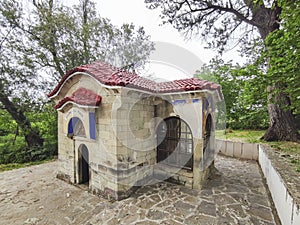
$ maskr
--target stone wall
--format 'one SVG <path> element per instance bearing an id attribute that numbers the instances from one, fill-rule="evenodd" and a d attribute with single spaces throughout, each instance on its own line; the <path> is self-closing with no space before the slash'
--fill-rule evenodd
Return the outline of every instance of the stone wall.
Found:
<path id="1" fill-rule="evenodd" d="M 80 107 L 70 104 L 66 106 L 60 111 L 58 113 L 58 154 L 60 165 L 58 169 L 58 177 L 67 181 L 75 184 L 79 182 L 79 170 L 78 165 L 79 149 L 83 144 L 87 147 L 89 154 L 89 170 L 90 174 L 89 185 L 89 189 L 93 191 L 98 190 L 104 191 L 106 189 L 117 191 L 117 177 L 106 173 L 108 169 L 116 170 L 117 168 L 116 150 L 117 144 L 116 136 L 112 124 L 112 118 L 111 114 L 112 110 L 112 106 L 118 94 L 118 90 L 107 89 L 100 86 L 90 77 L 86 77 L 82 80 L 80 75 L 68 80 L 66 85 L 67 89 L 64 88 L 60 93 L 57 99 L 69 96 L 77 89 L 81 87 L 88 87 L 94 89 L 103 98 L 99 108 L 89 107 Z M 83 122 L 85 130 L 86 137 L 75 136 L 71 137 L 68 136 L 68 126 L 70 119 L 75 117 L 77 117 Z M 95 139 L 91 138 L 90 127 L 90 113 L 94 114 L 96 119 L 95 123 L 96 135 Z"/>
<path id="2" fill-rule="evenodd" d="M 268 147 L 263 145 L 259 145 L 259 154 L 258 161 L 263 173 L 270 191 L 273 201 L 277 210 L 278 215 L 283 225 L 296 225 L 300 224 L 300 217 L 299 186 L 297 186 L 297 176 L 299 177 L 296 171 L 289 171 L 286 175 L 287 177 L 284 179 L 282 175 L 285 175 L 283 171 L 278 170 L 280 169 L 285 171 L 289 169 L 281 166 L 276 166 L 279 162 L 275 159 L 279 156 L 276 157 L 274 151 Z M 292 181 L 294 176 L 296 180 Z M 291 179 L 289 183 L 287 179 Z"/>
<path id="3" fill-rule="evenodd" d="M 216 140 L 216 147 L 220 153 L 226 156 L 228 156 L 236 158 L 247 159 L 254 160 L 258 160 L 259 145 L 255 143 L 247 143 L 235 142 L 227 140 Z"/>
<path id="4" fill-rule="evenodd" d="M 115 108 L 113 113 L 116 119 L 115 130 L 116 130 L 117 148 L 116 156 L 118 161 L 118 171 L 114 171 L 117 173 L 117 191 L 118 199 L 126 197 L 137 187 L 141 185 L 153 176 L 153 166 L 156 162 L 156 141 L 154 115 L 153 97 L 150 95 L 124 88 L 121 92 L 119 101 Z"/>

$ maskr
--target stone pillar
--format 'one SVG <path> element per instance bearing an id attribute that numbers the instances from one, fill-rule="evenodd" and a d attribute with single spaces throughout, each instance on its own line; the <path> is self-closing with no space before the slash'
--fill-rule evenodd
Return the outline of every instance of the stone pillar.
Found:
<path id="1" fill-rule="evenodd" d="M 202 158 L 203 154 L 202 153 L 203 143 L 202 139 L 194 138 L 194 147 L 193 164 L 193 189 L 201 189 L 202 177 L 202 171 L 200 171 L 200 165 Z"/>

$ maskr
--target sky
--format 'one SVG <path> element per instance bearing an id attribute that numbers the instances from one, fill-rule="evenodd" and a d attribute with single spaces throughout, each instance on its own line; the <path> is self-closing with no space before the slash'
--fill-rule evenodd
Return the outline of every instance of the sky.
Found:
<path id="1" fill-rule="evenodd" d="M 189 77 L 193 75 L 195 71 L 201 67 L 204 63 L 208 63 L 217 54 L 216 50 L 204 49 L 205 43 L 203 43 L 197 37 L 193 40 L 186 40 L 182 34 L 181 34 L 170 25 L 161 25 L 163 21 L 159 18 L 160 10 L 148 10 L 143 0 L 97 0 L 97 7 L 101 16 L 109 18 L 113 24 L 121 26 L 124 23 L 133 23 L 137 26 L 143 26 L 147 34 L 151 35 L 151 40 L 159 43 L 155 53 L 149 57 L 153 61 L 148 68 L 147 74 L 148 73 L 167 80 Z M 232 60 L 235 62 L 241 62 L 244 60 L 239 57 L 236 51 L 232 50 L 224 54 L 223 59 L 226 61 Z M 170 58 L 175 58 L 176 54 L 176 62 Z M 188 54 L 191 57 L 187 57 Z"/>
<path id="2" fill-rule="evenodd" d="M 150 62 L 145 68 L 144 73 L 151 76 L 160 78 L 164 80 L 171 80 L 192 77 L 196 70 L 201 68 L 203 63 L 207 63 L 217 54 L 216 50 L 204 49 L 205 43 L 203 43 L 196 37 L 192 40 L 187 40 L 175 29 L 169 25 L 162 25 L 162 21 L 159 17 L 160 11 L 147 9 L 144 0 L 94 0 L 96 3 L 97 9 L 101 16 L 104 17 L 109 18 L 114 25 L 120 26 L 124 23 L 132 23 L 137 26 L 143 26 L 147 35 L 151 35 L 151 41 L 156 42 L 156 49 L 150 57 Z M 225 53 L 223 57 L 225 61 L 233 60 L 233 62 L 243 62 L 243 59 L 239 57 L 237 52 L 234 50 Z"/>

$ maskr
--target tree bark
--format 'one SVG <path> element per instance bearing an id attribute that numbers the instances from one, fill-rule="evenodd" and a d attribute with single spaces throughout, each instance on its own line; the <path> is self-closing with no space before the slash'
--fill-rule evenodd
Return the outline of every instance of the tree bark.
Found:
<path id="1" fill-rule="evenodd" d="M 268 100 L 268 109 L 270 121 L 270 125 L 268 129 L 262 138 L 266 141 L 288 141 L 299 142 L 300 138 L 300 135 L 297 130 L 296 121 L 290 109 L 289 110 L 290 105 L 290 101 L 288 97 L 285 93 L 281 92 L 280 93 L 272 94 L 274 88 L 268 86 L 268 93 L 269 91 Z M 277 90 L 279 89 L 278 85 L 273 85 Z"/>
<path id="2" fill-rule="evenodd" d="M 40 135 L 39 132 L 34 130 L 31 126 L 31 124 L 26 117 L 21 109 L 20 109 L 12 102 L 9 99 L 1 89 L 0 92 L 0 101 L 3 105 L 5 109 L 9 112 L 12 117 L 17 123 L 22 130 L 24 134 L 25 140 L 26 143 L 28 148 L 30 148 L 36 146 L 43 146 L 43 139 Z"/>
<path id="3" fill-rule="evenodd" d="M 275 81 L 275 84 L 269 86 L 267 90 L 268 94 L 268 109 L 270 124 L 268 129 L 264 135 L 261 139 L 268 141 L 289 141 L 300 142 L 300 136 L 297 130 L 296 124 L 296 120 L 292 113 L 290 109 L 291 104 L 290 99 L 284 91 L 284 85 L 280 84 Z M 279 24 L 280 16 L 282 9 L 278 6 L 277 1 L 274 1 L 272 8 L 266 8 L 263 4 L 252 8 L 253 19 L 256 23 L 261 24 L 258 28 L 261 38 L 265 41 L 266 37 L 272 32 L 280 28 Z"/>

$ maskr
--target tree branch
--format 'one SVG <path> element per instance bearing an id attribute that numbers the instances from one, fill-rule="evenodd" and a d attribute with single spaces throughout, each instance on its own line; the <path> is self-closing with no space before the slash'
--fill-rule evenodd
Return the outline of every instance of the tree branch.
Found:
<path id="1" fill-rule="evenodd" d="M 7 33 L 3 39 L 1 40 L 0 47 L 0 51 L 2 48 L 2 46 L 5 41 L 8 40 L 8 37 L 11 32 L 12 32 L 13 28 L 11 28 Z"/>
<path id="2" fill-rule="evenodd" d="M 235 15 L 236 17 L 242 21 L 247 23 L 253 26 L 255 26 L 259 28 L 263 28 L 262 25 L 254 21 L 247 18 L 242 14 L 236 10 L 232 7 L 232 8 L 220 6 L 218 5 L 214 5 L 208 2 L 207 4 L 208 4 L 210 8 L 212 8 L 225 12 L 231 13 Z"/>
<path id="3" fill-rule="evenodd" d="M 199 8 L 193 9 L 191 4 L 190 1 L 186 0 L 185 1 L 178 3 L 180 2 L 174 2 L 178 5 L 177 6 L 176 8 L 178 12 L 183 7 L 184 3 L 188 6 L 189 10 L 189 12 L 182 13 L 181 15 L 177 16 L 178 17 L 183 16 L 190 13 L 203 12 L 210 10 L 214 11 L 213 12 L 218 10 L 218 11 L 230 13 L 234 15 L 240 20 L 253 26 L 260 28 L 264 28 L 261 24 L 256 22 L 256 21 L 249 19 L 239 12 L 239 10 L 234 9 L 233 5 L 231 1 L 229 1 L 229 6 L 225 7 L 220 5 L 216 5 L 208 1 L 202 1 L 200 2 L 205 3 L 206 7 Z M 206 15 L 206 14 L 202 16 L 201 15 L 201 20 L 198 20 L 199 23 Z M 241 9 L 244 7 L 240 8 Z"/>

